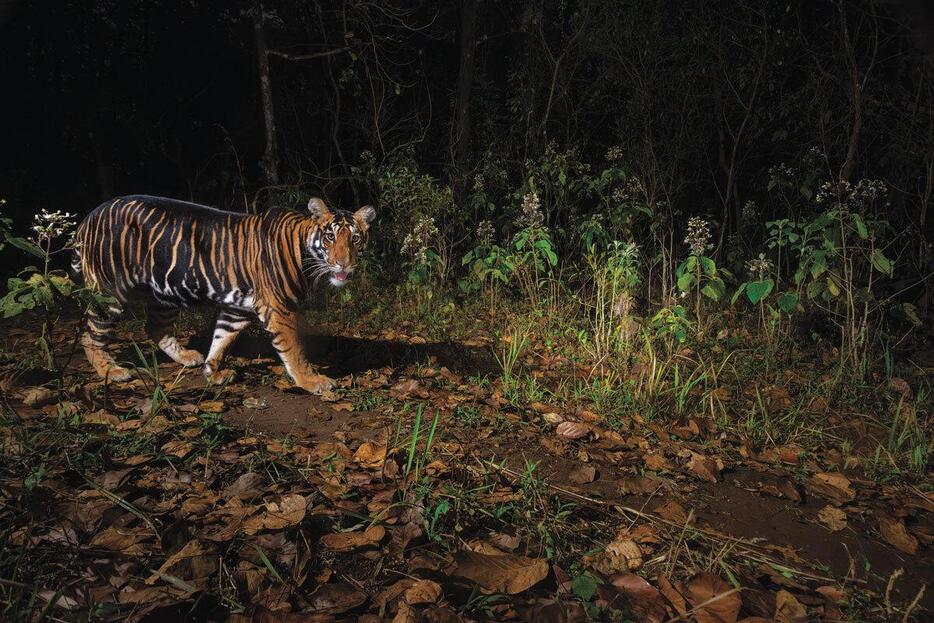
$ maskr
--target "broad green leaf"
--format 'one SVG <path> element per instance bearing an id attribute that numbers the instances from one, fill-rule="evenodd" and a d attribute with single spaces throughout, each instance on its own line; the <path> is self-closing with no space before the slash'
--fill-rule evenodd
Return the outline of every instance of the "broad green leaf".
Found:
<path id="1" fill-rule="evenodd" d="M 679 289 L 683 292 L 688 292 L 691 288 L 694 283 L 695 279 L 694 275 L 692 273 L 686 272 L 679 277 L 677 281 L 677 285 Z"/>
<path id="2" fill-rule="evenodd" d="M 702 293 L 713 300 L 718 301 L 722 298 L 725 293 L 725 285 L 723 281 L 718 279 L 713 279 L 706 284 L 701 290 Z"/>
<path id="3" fill-rule="evenodd" d="M 798 294 L 792 293 L 786 293 L 788 292 L 780 294 L 777 298 L 777 304 L 780 309 L 786 313 L 790 313 L 797 307 L 799 300 Z"/>
<path id="4" fill-rule="evenodd" d="M 596 581 L 590 576 L 585 574 L 577 577 L 572 582 L 571 587 L 574 594 L 582 600 L 586 602 L 590 601 L 596 592 L 598 585 Z"/>
<path id="5" fill-rule="evenodd" d="M 809 299 L 813 299 L 820 295 L 825 290 L 823 281 L 813 281 L 807 285 L 807 295 Z"/>
<path id="6" fill-rule="evenodd" d="M 878 271 L 883 273 L 890 277 L 893 275 L 893 268 L 894 270 L 893 262 L 888 258 L 878 249 L 874 249 L 869 257 L 872 264 Z"/>
<path id="7" fill-rule="evenodd" d="M 751 304 L 756 304 L 768 295 L 772 290 L 774 286 L 774 283 L 772 279 L 765 279 L 763 280 L 754 281 L 749 283 L 746 289 L 746 295 Z"/>
<path id="8" fill-rule="evenodd" d="M 747 282 L 743 282 L 739 287 L 733 295 L 731 299 L 731 304 L 735 304 L 737 300 L 745 290 L 748 284 Z"/>
<path id="9" fill-rule="evenodd" d="M 832 278 L 828 277 L 826 280 L 827 292 L 834 297 L 840 296 L 841 290 L 837 284 Z"/>
<path id="10" fill-rule="evenodd" d="M 712 277 L 716 274 L 716 267 L 715 263 L 711 258 L 704 256 L 700 256 L 699 259 L 700 264 L 703 271 L 707 276 Z"/>
<path id="11" fill-rule="evenodd" d="M 869 233 L 866 226 L 864 220 L 858 215 L 854 215 L 854 222 L 856 226 L 857 232 L 861 240 L 869 240 Z"/>
<path id="12" fill-rule="evenodd" d="M 45 252 L 38 246 L 27 239 L 16 237 L 10 237 L 5 240 L 11 245 L 35 256 L 42 259 L 46 258 Z"/>

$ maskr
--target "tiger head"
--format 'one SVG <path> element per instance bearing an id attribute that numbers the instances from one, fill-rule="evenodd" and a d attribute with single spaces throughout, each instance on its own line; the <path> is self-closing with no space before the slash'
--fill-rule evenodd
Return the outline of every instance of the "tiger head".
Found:
<path id="1" fill-rule="evenodd" d="M 375 219 L 376 213 L 372 206 L 363 206 L 353 213 L 345 210 L 336 210 L 332 212 L 320 198 L 314 197 L 308 201 L 308 209 L 315 221 L 315 225 L 306 243 L 312 275 L 320 277 L 327 275 L 331 284 L 336 287 L 344 286 L 349 276 L 356 269 L 358 257 L 366 242 L 369 224 Z"/>

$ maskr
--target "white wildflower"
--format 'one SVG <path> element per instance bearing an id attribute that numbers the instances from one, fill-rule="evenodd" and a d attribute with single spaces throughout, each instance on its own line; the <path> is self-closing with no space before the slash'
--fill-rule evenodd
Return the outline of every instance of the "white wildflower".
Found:
<path id="1" fill-rule="evenodd" d="M 772 261 L 761 252 L 757 258 L 750 260 L 745 263 L 745 267 L 750 275 L 755 278 L 761 280 L 767 277 L 774 272 L 775 267 Z"/>
<path id="2" fill-rule="evenodd" d="M 690 250 L 692 255 L 699 256 L 703 255 L 706 251 L 713 248 L 711 241 L 712 236 L 708 222 L 700 217 L 691 217 L 688 222 L 687 233 L 684 241 Z"/>

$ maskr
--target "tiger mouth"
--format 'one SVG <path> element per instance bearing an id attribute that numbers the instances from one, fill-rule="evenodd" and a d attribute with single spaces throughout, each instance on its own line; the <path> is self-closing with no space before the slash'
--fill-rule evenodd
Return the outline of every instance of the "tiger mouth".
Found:
<path id="1" fill-rule="evenodd" d="M 332 285 L 336 287 L 341 287 L 345 285 L 350 274 L 349 271 L 342 270 L 340 271 L 332 271 L 329 276 L 329 280 Z"/>

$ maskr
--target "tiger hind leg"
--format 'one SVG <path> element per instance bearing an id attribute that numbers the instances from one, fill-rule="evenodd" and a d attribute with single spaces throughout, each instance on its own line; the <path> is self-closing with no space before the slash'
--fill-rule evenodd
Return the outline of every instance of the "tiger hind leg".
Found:
<path id="1" fill-rule="evenodd" d="M 81 338 L 81 343 L 84 349 L 88 360 L 99 376 L 109 381 L 120 382 L 128 380 L 131 376 L 130 371 L 116 363 L 112 356 L 105 348 L 114 341 L 114 325 L 123 313 L 122 304 L 111 305 L 105 313 L 100 313 L 92 308 L 88 309 L 85 316 L 87 328 Z"/>
<path id="2" fill-rule="evenodd" d="M 160 349 L 174 361 L 185 367 L 194 367 L 201 366 L 204 362 L 204 357 L 200 352 L 183 347 L 172 333 L 174 322 L 178 315 L 178 309 L 150 303 L 147 307 L 147 313 L 146 332 L 150 339 L 158 345 Z"/>
<path id="3" fill-rule="evenodd" d="M 233 375 L 230 370 L 222 370 L 221 367 L 226 350 L 236 338 L 251 322 L 249 315 L 229 309 L 221 309 L 217 317 L 211 345 L 204 368 L 204 374 L 212 384 L 221 384 L 231 379 Z"/>

